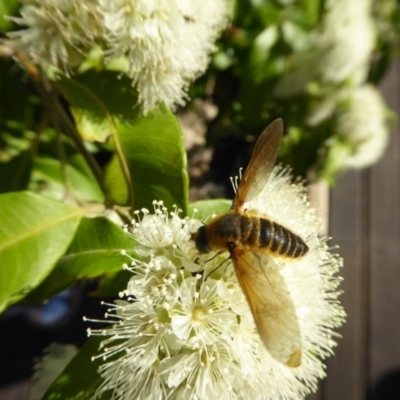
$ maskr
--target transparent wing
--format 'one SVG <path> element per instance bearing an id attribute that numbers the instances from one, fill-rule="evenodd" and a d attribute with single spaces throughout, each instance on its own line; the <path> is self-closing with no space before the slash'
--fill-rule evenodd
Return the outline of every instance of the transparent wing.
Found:
<path id="1" fill-rule="evenodd" d="M 241 180 L 231 208 L 234 210 L 239 210 L 242 206 L 244 202 L 254 198 L 264 187 L 268 180 L 277 158 L 281 143 L 283 128 L 283 124 L 282 119 L 276 119 L 262 132 L 256 144 L 249 164 Z"/>
<path id="2" fill-rule="evenodd" d="M 264 253 L 245 250 L 238 245 L 231 252 L 232 258 L 240 284 L 250 306 L 259 333 L 266 347 L 275 359 L 291 367 L 298 367 L 301 362 L 301 335 L 293 303 L 289 295 L 283 278 L 280 274 L 276 265 L 270 257 Z"/>

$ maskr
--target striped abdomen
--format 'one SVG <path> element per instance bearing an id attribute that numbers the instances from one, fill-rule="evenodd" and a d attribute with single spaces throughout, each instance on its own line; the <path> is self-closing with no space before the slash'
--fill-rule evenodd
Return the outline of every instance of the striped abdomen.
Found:
<path id="1" fill-rule="evenodd" d="M 233 211 L 226 213 L 219 215 L 208 224 L 201 227 L 198 230 L 193 236 L 197 249 L 202 253 L 207 253 L 211 251 L 225 250 L 229 250 L 231 245 L 242 245 L 248 248 L 259 249 L 283 256 L 298 258 L 304 255 L 308 252 L 308 247 L 304 241 L 298 236 L 286 228 L 276 223 L 263 218 L 248 215 Z"/>
<path id="2" fill-rule="evenodd" d="M 297 258 L 304 256 L 308 251 L 308 247 L 304 241 L 298 236 L 283 226 L 264 218 L 250 217 L 243 215 L 241 217 L 241 232 L 242 234 L 241 241 L 243 245 L 267 250 L 273 253 L 288 257 Z"/>

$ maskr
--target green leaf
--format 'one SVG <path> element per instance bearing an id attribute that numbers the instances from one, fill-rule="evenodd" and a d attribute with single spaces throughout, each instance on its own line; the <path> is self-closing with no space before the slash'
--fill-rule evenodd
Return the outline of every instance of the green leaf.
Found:
<path id="1" fill-rule="evenodd" d="M 303 3 L 303 7 L 305 7 L 305 10 L 307 14 L 308 20 L 308 25 L 311 27 L 315 25 L 320 19 L 322 13 L 323 5 L 323 0 L 307 0 Z"/>
<path id="2" fill-rule="evenodd" d="M 350 157 L 351 153 L 351 145 L 346 141 L 340 138 L 332 138 L 323 166 L 322 170 L 319 177 L 325 180 L 331 185 L 334 185 L 336 177 L 336 175 L 346 167 L 346 160 Z"/>
<path id="3" fill-rule="evenodd" d="M 277 26 L 272 25 L 263 30 L 255 39 L 252 46 L 249 59 L 249 67 L 248 65 L 249 72 L 252 78 L 253 82 L 258 83 L 265 79 L 265 74 L 266 68 L 270 59 L 270 53 L 271 49 L 275 44 L 278 38 L 278 31 Z"/>
<path id="4" fill-rule="evenodd" d="M 65 164 L 66 183 L 62 172 L 61 161 L 52 158 L 38 157 L 34 159 L 34 170 L 32 176 L 32 181 L 38 185 L 37 192 L 44 196 L 62 201 L 65 196 L 66 184 L 74 197 L 82 201 L 98 202 L 100 203 L 104 201 L 104 196 L 99 186 L 92 175 L 92 178 L 80 170 L 69 164 Z"/>
<path id="5" fill-rule="evenodd" d="M 126 178 L 125 178 L 123 166 L 118 156 L 114 156 L 111 162 L 107 165 L 105 169 L 104 180 L 104 185 L 108 192 L 107 194 L 109 199 L 114 203 L 121 205 L 134 205 L 133 183 L 131 181 L 128 183 Z M 128 174 L 129 179 L 131 174 Z"/>
<path id="6" fill-rule="evenodd" d="M 98 71 L 96 72 L 92 70 L 72 78 L 63 78 L 58 83 L 64 95 L 70 103 L 72 113 L 74 117 L 78 131 L 85 140 L 104 142 L 111 135 L 115 136 L 117 128 L 116 124 L 121 123 L 130 124 L 134 123 L 139 113 L 138 107 L 134 108 L 137 104 L 137 94 L 129 78 L 116 72 L 110 71 Z"/>
<path id="7" fill-rule="evenodd" d="M 194 202 L 189 205 L 189 216 L 192 216 L 194 214 L 195 218 L 202 219 L 206 218 L 214 214 L 218 214 L 226 212 L 230 210 L 232 204 L 232 200 L 220 199 L 211 199 L 209 200 L 202 200 Z M 197 212 L 195 214 L 194 211 L 196 208 Z"/>
<path id="8" fill-rule="evenodd" d="M 100 46 L 96 46 L 91 49 L 87 55 L 86 59 L 81 63 L 78 69 L 78 73 L 83 73 L 89 70 L 101 68 L 104 62 L 104 53 Z"/>
<path id="9" fill-rule="evenodd" d="M 186 213 L 188 192 L 188 180 L 186 168 L 186 153 L 184 148 L 182 135 L 178 121 L 166 107 L 161 106 L 144 116 L 140 114 L 137 105 L 137 96 L 129 79 L 115 72 L 108 71 L 96 72 L 91 71 L 74 78 L 61 80 L 60 85 L 63 92 L 71 104 L 71 109 L 80 133 L 85 139 L 103 141 L 111 134 L 116 153 L 105 171 L 105 183 L 109 200 L 120 205 L 129 205 L 137 209 L 144 207 L 151 208 L 152 200 L 163 200 L 165 205 L 170 208 L 174 203 Z"/>
<path id="10" fill-rule="evenodd" d="M 15 14 L 19 6 L 19 3 L 15 0 L 0 0 L 0 29 L 6 31 L 10 29 L 12 27 L 13 23 L 5 17 Z"/>
<path id="11" fill-rule="evenodd" d="M 285 21 L 282 25 L 283 38 L 287 44 L 291 46 L 292 49 L 296 52 L 305 51 L 309 45 L 310 47 L 309 40 L 308 31 L 301 26 L 291 21 Z"/>
<path id="12" fill-rule="evenodd" d="M 11 121 L 14 126 L 11 130 L 13 134 L 17 132 L 22 133 L 36 124 L 37 112 L 36 108 L 40 103 L 40 99 L 36 96 L 36 92 L 31 85 L 28 85 L 25 78 L 26 76 L 24 71 L 15 68 L 15 62 L 12 58 L 0 57 L 0 86 L 1 90 L 0 103 L 1 116 L 0 120 L 3 131 Z"/>
<path id="13" fill-rule="evenodd" d="M 262 23 L 265 26 L 275 25 L 279 24 L 280 18 L 280 11 L 279 6 L 275 5 L 273 1 L 252 1 L 252 10 L 251 10 Z M 246 15 L 242 15 L 242 17 L 246 17 Z"/>
<path id="14" fill-rule="evenodd" d="M 23 297 L 40 283 L 49 273 L 57 261 L 68 248 L 83 213 L 82 209 L 71 207 L 39 196 L 29 192 L 19 192 L 0 195 L 0 209 L 2 214 L 0 228 L 0 257 L 1 261 L 0 298 L 0 312 Z"/>
<path id="15" fill-rule="evenodd" d="M 220 70 L 225 70 L 231 66 L 233 62 L 233 58 L 232 55 L 227 52 L 221 51 L 220 51 L 215 54 L 214 54 L 212 58 L 212 62 L 215 67 Z"/>
<path id="16" fill-rule="evenodd" d="M 105 338 L 91 337 L 83 347 L 52 384 L 44 396 L 42 400 L 80 400 L 93 399 L 97 388 L 101 385 L 101 378 L 98 372 L 98 367 L 104 362 L 100 357 L 92 361 L 92 357 L 98 353 L 100 342 Z"/>
<path id="17" fill-rule="evenodd" d="M 162 107 L 138 119 L 135 124 L 121 126 L 117 133 L 122 152 L 112 158 L 110 168 L 117 168 L 115 164 L 120 165 L 125 164 L 129 170 L 129 174 L 132 180 L 133 198 L 130 202 L 135 209 L 147 208 L 152 209 L 152 200 L 163 200 L 165 206 L 171 209 L 174 204 L 183 210 L 185 216 L 187 211 L 188 181 L 186 166 L 186 154 L 184 149 L 181 131 L 177 120 L 166 108 Z M 119 203 L 121 199 L 117 196 L 120 189 L 108 176 L 109 168 L 106 172 L 106 185 L 112 198 Z M 122 205 L 128 204 L 125 200 Z"/>
<path id="18" fill-rule="evenodd" d="M 132 276 L 132 272 L 125 270 L 121 270 L 115 273 L 105 275 L 100 281 L 98 289 L 92 293 L 93 296 L 102 297 L 116 297 L 119 293 L 127 288 L 127 284 Z"/>
<path id="19" fill-rule="evenodd" d="M 6 193 L 6 192 L 23 190 L 27 188 L 31 172 L 32 166 L 32 154 L 30 150 L 21 153 L 7 162 L 0 162 L 0 193 Z"/>
<path id="20" fill-rule="evenodd" d="M 122 249 L 128 253 L 133 249 L 133 241 L 131 237 L 115 224 L 106 218 L 102 217 L 96 218 L 83 218 L 72 242 L 68 249 L 67 253 L 62 257 L 50 275 L 43 281 L 41 285 L 26 298 L 27 301 L 41 301 L 73 284 L 77 280 L 83 278 L 90 278 L 121 271 L 123 263 L 129 263 L 129 258 L 121 254 Z M 113 295 L 117 295 L 118 291 L 111 294 L 109 289 L 108 294 Z"/>

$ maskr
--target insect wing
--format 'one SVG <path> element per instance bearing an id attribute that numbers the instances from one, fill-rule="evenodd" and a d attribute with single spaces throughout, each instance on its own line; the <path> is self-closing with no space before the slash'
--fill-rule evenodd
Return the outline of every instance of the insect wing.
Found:
<path id="1" fill-rule="evenodd" d="M 259 333 L 266 347 L 275 359 L 291 367 L 298 367 L 301 362 L 301 340 L 300 331 L 293 303 L 290 297 L 283 278 L 276 265 L 270 257 L 264 253 L 245 250 L 240 246 L 236 246 L 231 252 L 232 258 L 240 284 L 250 306 Z"/>
<path id="2" fill-rule="evenodd" d="M 249 164 L 241 180 L 234 199 L 231 209 L 235 210 L 239 210 L 242 206 L 244 202 L 256 197 L 265 186 L 274 167 L 281 143 L 283 128 L 283 124 L 282 119 L 276 119 L 262 132 L 256 144 Z"/>

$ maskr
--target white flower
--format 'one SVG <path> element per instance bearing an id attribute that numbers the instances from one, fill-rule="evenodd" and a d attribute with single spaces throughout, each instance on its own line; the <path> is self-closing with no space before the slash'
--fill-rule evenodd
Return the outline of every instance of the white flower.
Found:
<path id="1" fill-rule="evenodd" d="M 371 85 L 365 85 L 352 91 L 350 94 L 347 107 L 339 116 L 337 121 L 336 130 L 338 136 L 345 140 L 346 144 L 350 148 L 349 153 L 345 161 L 344 168 L 362 168 L 370 166 L 376 162 L 383 154 L 386 148 L 389 137 L 389 133 L 385 115 L 386 109 L 383 99 L 377 89 Z"/>
<path id="2" fill-rule="evenodd" d="M 160 103 L 165 103 L 170 107 L 184 104 L 189 83 L 205 71 L 209 61 L 209 55 L 214 49 L 214 42 L 222 28 L 226 25 L 229 13 L 229 3 L 225 0 L 205 0 L 201 2 L 190 0 L 116 0 L 112 2 L 105 0 L 99 0 L 107 32 L 106 39 L 109 43 L 108 58 L 127 57 L 129 65 L 126 73 L 131 77 L 133 84 L 138 90 L 139 100 L 145 113 Z"/>
<path id="3" fill-rule="evenodd" d="M 21 18 L 10 18 L 18 24 L 27 27 L 27 29 L 9 33 L 13 47 L 30 55 L 33 61 L 39 64 L 44 63 L 57 68 L 63 68 L 66 73 L 78 62 L 82 60 L 87 51 L 93 46 L 93 36 L 98 35 L 101 28 L 98 24 L 98 17 L 96 13 L 95 0 L 91 0 L 83 2 L 76 0 L 69 1 L 57 0 L 26 0 L 20 11 Z"/>
<path id="4" fill-rule="evenodd" d="M 73 344 L 67 344 L 53 343 L 43 351 L 44 355 L 35 365 L 33 379 L 35 383 L 31 390 L 30 396 L 30 400 L 40 400 L 53 382 L 64 369 L 76 354 L 77 354 L 78 350 Z"/>
<path id="5" fill-rule="evenodd" d="M 166 385 L 170 388 L 177 389 L 172 391 L 174 399 L 227 399 L 238 398 L 235 392 L 235 380 L 241 372 L 234 357 L 233 356 L 228 344 L 219 341 L 213 344 L 203 346 L 197 351 L 189 351 L 172 357 L 163 362 L 159 370 L 160 375 L 166 380 Z"/>
<path id="6" fill-rule="evenodd" d="M 199 273 L 196 277 L 184 279 L 180 286 L 179 291 L 179 299 L 169 311 L 172 331 L 179 339 L 196 348 L 201 348 L 220 340 L 219 335 L 228 334 L 227 342 L 236 319 L 236 315 L 229 310 L 229 303 L 218 295 L 217 281 L 210 278 L 203 282 L 199 285 L 198 281 L 203 279 Z"/>
<path id="7" fill-rule="evenodd" d="M 157 257 L 152 257 L 149 262 L 145 263 L 138 261 L 132 261 L 130 269 L 127 265 L 125 268 L 133 270 L 135 274 L 131 279 L 124 294 L 129 295 L 133 295 L 137 298 L 146 298 L 151 296 L 154 304 L 159 303 L 167 308 L 167 304 L 173 303 L 178 296 L 177 289 L 175 283 L 178 275 L 178 271 L 174 264 L 162 255 Z"/>
<path id="8" fill-rule="evenodd" d="M 10 18 L 18 24 L 28 28 L 10 34 L 10 45 L 30 55 L 34 62 L 57 68 L 62 68 L 66 74 L 72 69 L 78 66 L 92 49 L 99 45 L 104 51 L 107 63 L 117 59 L 125 59 L 127 67 L 123 72 L 132 79 L 132 85 L 138 90 L 138 101 L 144 113 L 163 103 L 172 108 L 185 103 L 189 84 L 204 72 L 209 62 L 210 53 L 214 50 L 214 43 L 220 32 L 226 25 L 231 12 L 230 0 L 205 0 L 201 2 L 194 0 L 93 0 L 86 1 L 37 0 L 25 0 L 21 11 L 21 18 Z"/>
<path id="9" fill-rule="evenodd" d="M 133 238 L 139 244 L 140 260 L 133 260 L 126 268 L 132 271 L 133 275 L 124 293 L 126 300 L 110 305 L 109 319 L 117 321 L 109 330 L 90 330 L 90 334 L 104 336 L 101 353 L 97 356 L 106 360 L 99 370 L 104 380 L 96 395 L 111 390 L 115 399 L 227 399 L 298 399 L 317 389 L 317 380 L 325 376 L 323 359 L 330 355 L 335 344 L 335 329 L 343 323 L 345 314 L 337 299 L 340 280 L 336 275 L 343 262 L 339 257 L 330 253 L 325 239 L 318 239 L 319 222 L 309 205 L 304 187 L 300 184 L 293 184 L 286 170 L 275 168 L 270 180 L 258 197 L 244 206 L 280 223 L 305 239 L 310 249 L 306 255 L 298 259 L 280 258 L 276 260 L 293 304 L 300 329 L 302 358 L 301 365 L 296 368 L 289 367 L 275 359 L 265 347 L 258 333 L 250 310 L 227 253 L 199 255 L 190 234 L 198 229 L 202 223 L 193 218 L 180 219 L 177 210 L 169 214 L 160 202 L 155 202 L 155 214 L 144 211 L 139 222 L 134 222 Z"/>
<path id="10" fill-rule="evenodd" d="M 290 60 L 288 72 L 279 81 L 275 89 L 275 94 L 279 97 L 288 97 L 306 92 L 311 81 L 318 80 L 327 86 L 341 84 L 345 82 L 355 85 L 363 84 L 367 76 L 370 60 L 375 44 L 376 35 L 372 17 L 371 0 L 327 0 L 324 5 L 324 12 L 322 21 L 308 33 L 308 44 L 306 49 L 294 54 Z"/>
<path id="11" fill-rule="evenodd" d="M 355 0 L 351 1 L 343 0 L 328 0 L 325 5 L 326 12 L 321 31 L 315 31 L 312 39 L 320 52 L 320 58 L 318 64 L 318 71 L 324 81 L 336 83 L 349 79 L 358 84 L 363 83 L 367 75 L 370 59 L 375 43 L 375 31 L 372 16 L 372 0 Z"/>

